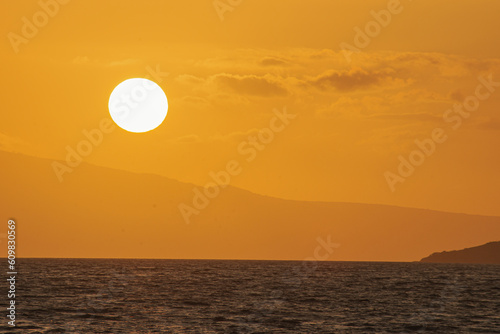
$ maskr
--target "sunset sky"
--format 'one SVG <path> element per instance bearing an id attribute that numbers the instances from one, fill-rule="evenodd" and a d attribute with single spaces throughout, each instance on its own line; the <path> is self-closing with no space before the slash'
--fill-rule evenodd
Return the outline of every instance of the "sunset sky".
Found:
<path id="1" fill-rule="evenodd" d="M 64 161 L 67 145 L 74 148 L 84 137 L 82 130 L 98 129 L 101 121 L 109 117 L 108 100 L 113 88 L 127 78 L 150 77 L 162 87 L 168 97 L 169 109 L 165 122 L 155 130 L 141 134 L 130 133 L 116 127 L 83 161 L 91 164 L 130 171 L 157 174 L 181 181 L 202 185 L 209 181 L 209 172 L 224 169 L 228 162 L 238 156 L 239 143 L 269 125 L 274 109 L 287 111 L 297 117 L 258 154 L 230 184 L 256 193 L 286 199 L 384 204 L 465 213 L 500 216 L 500 154 L 500 86 L 455 130 L 442 118 L 446 111 L 475 93 L 481 78 L 500 82 L 500 2 L 479 0 L 458 1 L 402 0 L 389 22 L 365 47 L 347 57 L 341 49 L 342 42 L 355 46 L 356 27 L 363 29 L 375 17 L 370 13 L 388 9 L 388 1 L 266 0 L 245 0 L 221 14 L 211 0 L 151 1 L 73 1 L 60 5 L 57 11 L 34 36 L 15 46 L 11 44 L 12 33 L 21 36 L 25 17 L 30 21 L 41 8 L 38 1 L 0 1 L 2 43 L 1 48 L 0 91 L 2 114 L 0 125 L 0 150 Z M 435 128 L 442 128 L 448 137 L 404 183 L 398 183 L 392 192 L 383 173 L 397 173 L 400 155 L 407 158 L 417 147 L 414 141 L 429 138 Z M 151 70 L 162 72 L 158 77 L 151 77 Z M 80 170 L 76 169 L 63 177 L 70 178 Z M 57 181 L 55 173 L 47 176 Z"/>

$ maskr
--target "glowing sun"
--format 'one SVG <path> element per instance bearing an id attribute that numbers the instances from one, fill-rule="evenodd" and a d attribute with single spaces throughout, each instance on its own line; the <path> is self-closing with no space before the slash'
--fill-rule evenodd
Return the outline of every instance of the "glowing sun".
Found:
<path id="1" fill-rule="evenodd" d="M 110 96 L 108 107 L 113 121 L 121 128 L 129 132 L 140 133 L 150 131 L 158 127 L 164 120 L 167 114 L 168 108 L 168 101 L 166 96 L 161 87 L 154 82 L 147 79 L 139 78 L 134 78 L 123 81 L 115 87 Z"/>

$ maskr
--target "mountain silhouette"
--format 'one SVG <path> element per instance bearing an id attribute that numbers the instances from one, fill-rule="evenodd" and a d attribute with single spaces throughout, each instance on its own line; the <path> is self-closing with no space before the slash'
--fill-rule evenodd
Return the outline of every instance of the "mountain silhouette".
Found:
<path id="1" fill-rule="evenodd" d="M 453 251 L 445 251 L 433 254 L 422 259 L 421 262 L 440 263 L 468 263 L 491 264 L 500 264 L 500 241 L 492 242 L 479 246 Z"/>
<path id="2" fill-rule="evenodd" d="M 18 257 L 148 258 L 229 259 L 266 259 L 297 260 L 316 258 L 315 250 L 330 237 L 331 242 L 341 245 L 328 255 L 328 260 L 363 261 L 415 261 L 439 248 L 460 249 L 472 244 L 483 244 L 494 238 L 500 239 L 500 218 L 380 205 L 347 203 L 311 202 L 286 200 L 259 195 L 230 186 L 220 190 L 220 195 L 210 201 L 209 205 L 191 218 L 191 224 L 186 224 L 179 209 L 179 204 L 192 205 L 194 190 L 203 188 L 157 175 L 135 173 L 82 163 L 71 172 L 64 175 L 64 181 L 60 183 L 53 170 L 51 160 L 0 151 L 1 174 L 0 211 L 4 227 L 9 218 L 17 219 L 17 231 Z M 321 249 L 321 258 L 326 253 Z"/>

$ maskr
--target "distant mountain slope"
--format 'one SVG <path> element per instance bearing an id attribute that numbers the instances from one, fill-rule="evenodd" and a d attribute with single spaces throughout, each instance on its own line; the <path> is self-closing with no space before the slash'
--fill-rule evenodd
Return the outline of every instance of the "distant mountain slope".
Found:
<path id="1" fill-rule="evenodd" d="M 464 250 L 447 251 L 436 253 L 422 259 L 421 262 L 442 263 L 471 263 L 494 264 L 500 264 L 500 241 L 495 242 L 491 242 L 484 245 L 463 249 Z"/>
<path id="2" fill-rule="evenodd" d="M 59 182 L 52 168 L 52 160 L 0 152 L 0 235 L 5 232 L 8 218 L 17 218 L 18 257 L 91 257 L 225 259 L 291 259 L 300 260 L 313 257 L 319 244 L 318 238 L 326 239 L 330 234 L 331 241 L 341 245 L 330 255 L 329 260 L 376 261 L 415 261 L 438 249 L 461 249 L 471 244 L 483 244 L 494 238 L 500 240 L 500 217 L 477 216 L 389 206 L 345 203 L 307 202 L 285 200 L 258 195 L 229 186 L 221 191 L 199 215 L 193 215 L 191 224 L 185 223 L 179 210 L 179 203 L 192 205 L 194 186 L 156 175 L 140 174 L 90 165 L 83 163 Z M 326 254 L 321 249 L 320 256 Z"/>

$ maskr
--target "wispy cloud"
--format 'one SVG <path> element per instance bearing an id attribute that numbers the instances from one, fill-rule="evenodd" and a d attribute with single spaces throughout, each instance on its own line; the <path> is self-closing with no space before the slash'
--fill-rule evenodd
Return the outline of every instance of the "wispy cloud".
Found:
<path id="1" fill-rule="evenodd" d="M 284 60 L 278 58 L 272 57 L 266 57 L 259 61 L 259 63 L 260 65 L 265 66 L 287 66 L 288 64 L 288 62 Z"/>
<path id="2" fill-rule="evenodd" d="M 220 74 L 213 77 L 215 83 L 223 87 L 231 89 L 237 93 L 247 95 L 261 96 L 265 97 L 272 96 L 286 96 L 288 93 L 287 89 L 279 82 L 268 76 L 261 77 L 254 75 L 247 75 L 243 76 L 227 74 Z"/>
<path id="3" fill-rule="evenodd" d="M 381 83 L 385 79 L 392 76 L 391 75 L 389 70 L 382 71 L 378 71 L 358 69 L 354 69 L 347 71 L 341 71 L 331 70 L 316 77 L 310 80 L 309 83 L 319 89 L 326 89 L 333 88 L 342 91 L 348 91 L 365 88 Z"/>
<path id="4" fill-rule="evenodd" d="M 125 66 L 137 64 L 141 62 L 140 60 L 136 59 L 109 60 L 95 59 L 91 59 L 90 57 L 86 56 L 77 56 L 77 57 L 73 59 L 72 63 L 76 65 L 82 65 L 105 66 Z"/>

